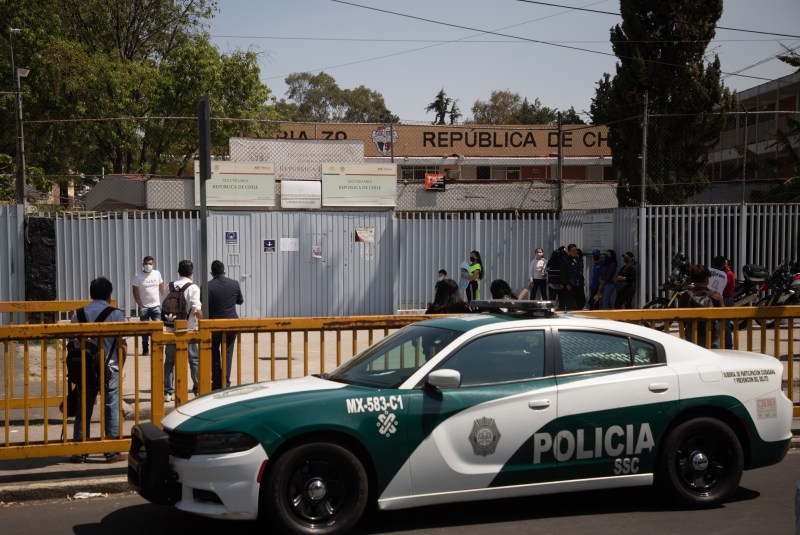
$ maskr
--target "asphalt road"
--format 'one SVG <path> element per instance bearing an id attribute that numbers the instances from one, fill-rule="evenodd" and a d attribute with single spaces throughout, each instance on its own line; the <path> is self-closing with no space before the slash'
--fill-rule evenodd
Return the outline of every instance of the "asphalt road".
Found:
<path id="1" fill-rule="evenodd" d="M 659 534 L 687 533 L 720 534 L 797 534 L 795 501 L 800 483 L 800 451 L 794 450 L 778 465 L 745 473 L 739 490 L 734 499 L 721 507 L 709 510 L 681 510 L 662 504 L 656 492 L 650 488 L 587 492 L 421 508 L 410 510 L 371 514 L 354 530 L 353 534 L 410 534 L 497 535 L 526 533 Z M 4 534 L 48 535 L 74 534 L 79 535 L 165 533 L 201 533 L 252 534 L 269 532 L 254 522 L 226 522 L 207 519 L 180 512 L 170 507 L 152 505 L 133 493 L 85 499 L 39 501 L 0 505 L 0 525 Z"/>

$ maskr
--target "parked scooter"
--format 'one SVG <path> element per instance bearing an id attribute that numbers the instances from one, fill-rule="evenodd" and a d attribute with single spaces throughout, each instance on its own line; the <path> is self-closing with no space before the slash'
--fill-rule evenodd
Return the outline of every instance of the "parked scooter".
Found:
<path id="1" fill-rule="evenodd" d="M 766 281 L 770 274 L 764 267 L 754 264 L 747 264 L 741 269 L 743 270 L 744 280 L 737 280 L 733 297 L 734 302 L 732 306 L 746 306 L 755 305 L 760 296 L 759 289 Z"/>

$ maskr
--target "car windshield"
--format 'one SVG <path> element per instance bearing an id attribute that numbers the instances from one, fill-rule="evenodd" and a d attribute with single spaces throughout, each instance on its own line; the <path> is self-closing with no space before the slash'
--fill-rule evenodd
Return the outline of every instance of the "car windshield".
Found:
<path id="1" fill-rule="evenodd" d="M 342 365 L 325 377 L 330 380 L 377 388 L 396 388 L 415 373 L 417 369 L 430 359 L 462 333 L 457 331 L 415 324 L 401 329 L 372 346 Z"/>

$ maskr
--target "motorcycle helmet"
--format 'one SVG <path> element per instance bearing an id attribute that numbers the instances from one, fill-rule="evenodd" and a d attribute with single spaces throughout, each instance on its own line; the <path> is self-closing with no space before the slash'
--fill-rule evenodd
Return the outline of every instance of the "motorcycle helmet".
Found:
<path id="1" fill-rule="evenodd" d="M 672 258 L 672 263 L 673 267 L 683 267 L 687 265 L 688 261 L 685 256 L 683 252 L 679 252 L 674 254 Z"/>

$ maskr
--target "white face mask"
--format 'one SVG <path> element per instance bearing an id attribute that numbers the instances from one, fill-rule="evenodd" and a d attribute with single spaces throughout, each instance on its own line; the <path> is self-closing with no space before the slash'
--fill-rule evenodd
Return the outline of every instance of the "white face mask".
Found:
<path id="1" fill-rule="evenodd" d="M 143 266 L 143 270 L 145 273 L 149 273 L 152 272 L 153 268 L 153 265 L 149 264 L 144 264 Z"/>
<path id="2" fill-rule="evenodd" d="M 539 259 L 543 258 L 543 253 L 539 252 L 536 253 L 536 258 Z"/>

